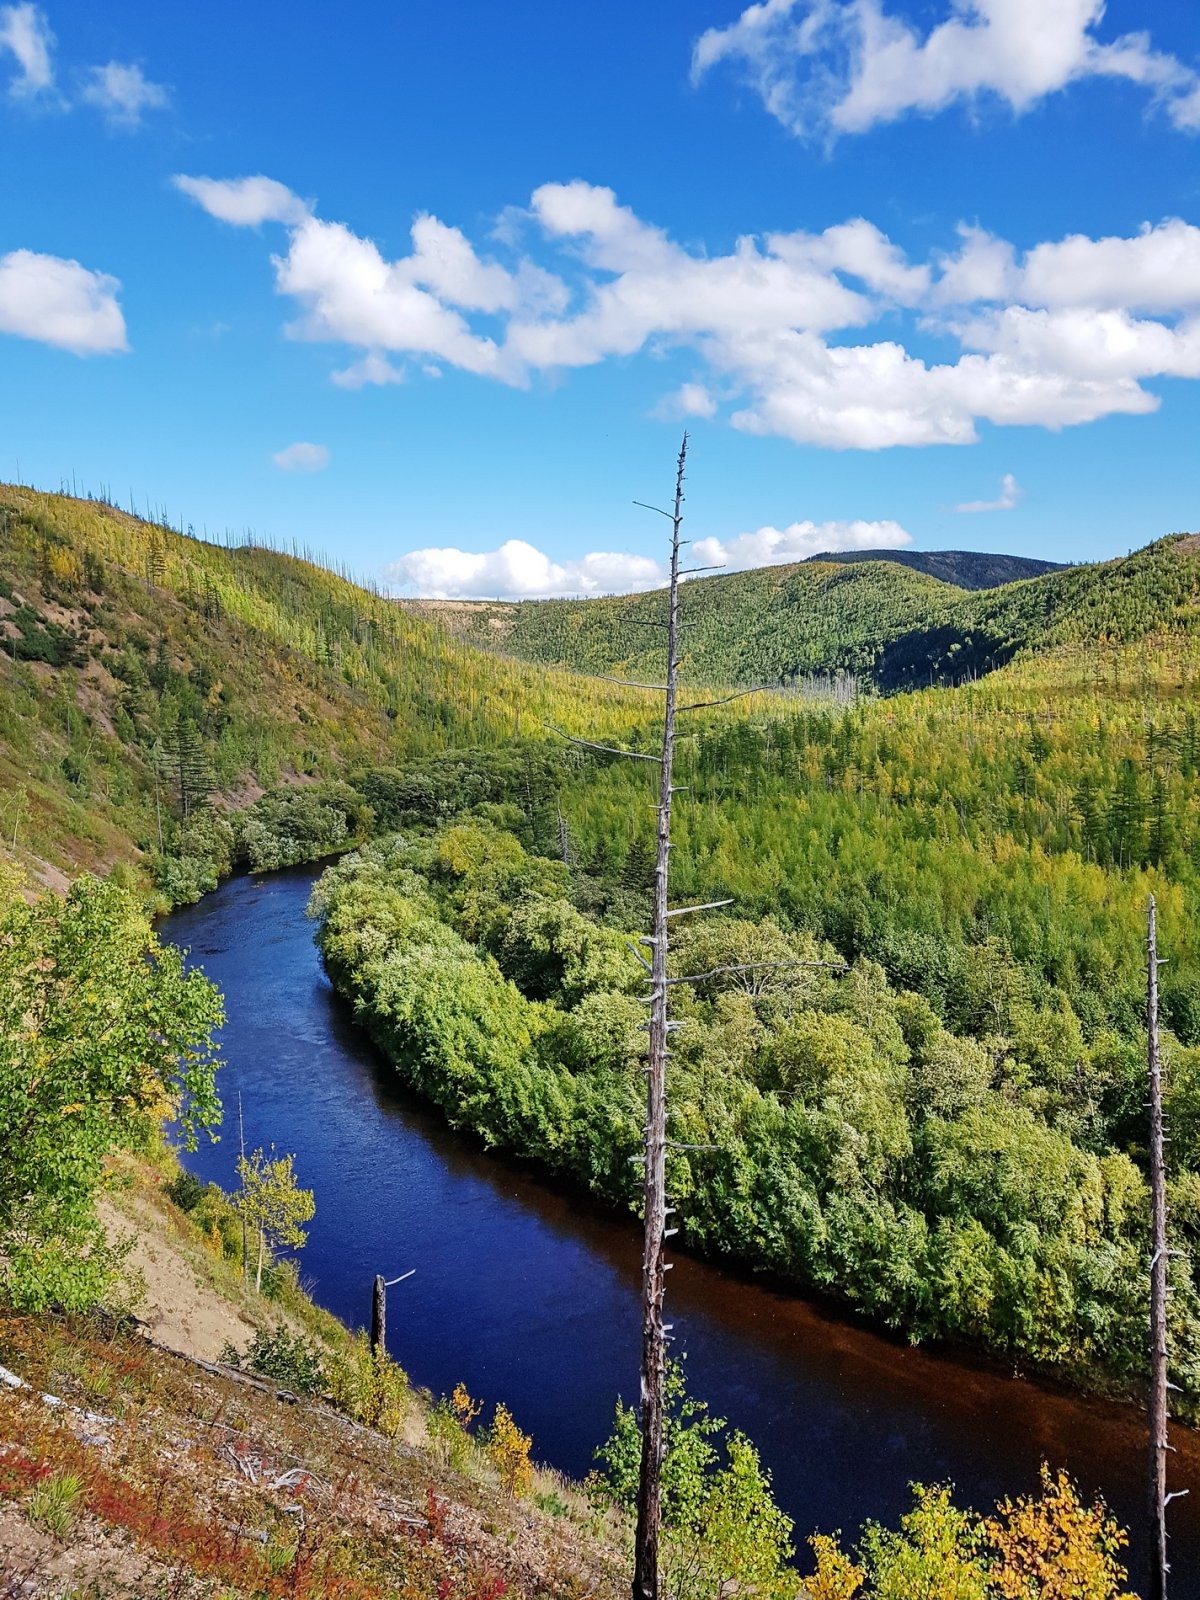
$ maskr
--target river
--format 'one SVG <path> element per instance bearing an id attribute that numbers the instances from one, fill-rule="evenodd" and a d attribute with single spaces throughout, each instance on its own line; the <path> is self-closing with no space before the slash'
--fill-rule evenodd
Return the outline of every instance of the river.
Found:
<path id="1" fill-rule="evenodd" d="M 578 1477 L 609 1430 L 615 1398 L 637 1395 L 640 1240 L 635 1220 L 614 1215 L 455 1134 L 405 1089 L 351 1018 L 323 972 L 304 908 L 318 868 L 300 868 L 260 878 L 239 877 L 161 923 L 160 936 L 181 945 L 225 993 L 228 1013 L 220 1087 L 227 1118 L 223 1137 L 183 1159 L 200 1177 L 235 1186 L 237 1096 L 242 1096 L 247 1144 L 294 1153 L 299 1180 L 316 1193 L 316 1213 L 300 1265 L 315 1300 L 352 1325 L 366 1322 L 373 1274 L 416 1273 L 389 1292 L 389 1347 L 416 1383 L 445 1394 L 459 1381 L 489 1404 L 502 1398 L 535 1442 L 535 1455 Z M 668 1280 L 669 1310 L 692 1390 L 756 1442 L 800 1540 L 812 1530 L 855 1529 L 870 1516 L 893 1522 L 909 1504 L 908 1482 L 954 1482 L 960 1501 L 988 1509 L 997 1496 L 1034 1489 L 1040 1460 L 1066 1466 L 1088 1494 L 1098 1490 L 1128 1525 L 1144 1518 L 1143 1426 L 1134 1408 L 1082 1398 L 943 1353 L 912 1349 L 832 1310 L 686 1257 L 678 1257 Z M 1175 1429 L 1172 1485 L 1192 1492 L 1172 1505 L 1172 1597 L 1200 1600 L 1200 1436 Z M 1140 1551 L 1134 1548 L 1130 1577 L 1140 1580 Z"/>

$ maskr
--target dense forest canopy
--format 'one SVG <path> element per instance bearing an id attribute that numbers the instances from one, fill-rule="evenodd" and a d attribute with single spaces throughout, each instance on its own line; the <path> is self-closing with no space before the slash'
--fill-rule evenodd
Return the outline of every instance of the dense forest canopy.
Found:
<path id="1" fill-rule="evenodd" d="M 1061 569 L 1063 564 L 1034 558 L 970 551 L 936 550 L 879 550 L 854 550 L 819 554 L 807 559 L 823 562 L 850 563 L 869 561 L 887 561 L 905 566 L 966 590 L 987 589 Z"/>
<path id="2" fill-rule="evenodd" d="M 1030 996 L 1000 950 L 985 951 L 966 982 L 977 1006 L 968 1024 L 953 1032 L 922 995 L 893 986 L 880 964 L 862 955 L 848 964 L 831 944 L 770 917 L 725 916 L 682 926 L 672 945 L 671 974 L 715 973 L 676 990 L 671 1076 L 672 1196 L 691 1244 L 836 1293 L 916 1338 L 947 1334 L 981 1340 L 1007 1355 L 1126 1384 L 1141 1370 L 1146 1312 L 1143 1261 L 1146 1197 L 1131 1112 L 1142 1094 L 1139 1052 L 1111 1030 L 1091 1046 L 1066 1000 Z M 402 1075 L 462 1127 L 578 1180 L 614 1203 L 635 1207 L 644 1110 L 642 973 L 628 950 L 627 901 L 600 921 L 579 907 L 594 899 L 595 880 L 581 885 L 563 862 L 530 854 L 512 831 L 471 818 L 374 842 L 326 871 L 313 898 L 322 948 L 335 982 Z M 1176 1270 L 1176 1377 L 1192 1410 L 1200 1399 L 1200 1305 L 1188 1268 Z M 1180 1214 L 1190 1237 L 1200 1154 L 1186 1138 L 1177 1153 Z M 1185 1121 L 1200 1081 L 1200 1052 L 1176 1048 L 1175 1095 Z"/>
<path id="3" fill-rule="evenodd" d="M 853 673 L 864 687 L 884 692 L 971 681 L 1022 657 L 1065 643 L 1133 642 L 1166 628 L 1185 631 L 1196 627 L 1197 545 L 1192 535 L 1162 540 L 1122 560 L 1068 568 L 970 593 L 893 559 L 855 561 L 837 557 L 694 580 L 684 592 L 688 625 L 686 670 L 695 682 L 786 686 L 813 674 Z M 661 648 L 643 629 L 622 624 L 661 613 L 663 595 L 584 600 L 533 601 L 507 606 L 457 602 L 434 611 L 449 630 L 522 659 L 641 679 L 661 671 Z"/>
<path id="4" fill-rule="evenodd" d="M 1159 897 L 1175 1226 L 1182 1245 L 1200 1229 L 1200 719 L 1195 541 L 1174 537 L 1118 561 L 969 593 L 895 562 L 813 562 L 687 586 L 691 682 L 785 681 L 784 688 L 688 715 L 679 753 L 673 889 L 681 900 L 731 897 L 731 913 L 681 936 L 677 961 L 719 965 L 778 959 L 806 963 L 770 982 L 720 982 L 682 993 L 673 1097 L 679 1139 L 718 1148 L 679 1157 L 675 1181 L 691 1243 L 829 1290 L 917 1337 L 954 1334 L 1093 1380 L 1129 1384 L 1140 1370 L 1145 1206 L 1142 1093 L 1143 918 L 1149 890 Z M 569 742 L 562 733 L 650 753 L 659 735 L 654 696 L 546 663 L 653 676 L 653 657 L 626 651 L 620 616 L 653 614 L 659 597 L 523 608 L 501 655 L 296 556 L 209 544 L 96 504 L 12 489 L 0 492 L 0 831 L 5 851 L 45 877 L 57 866 L 135 864 L 122 895 L 153 889 L 160 905 L 195 898 L 240 863 L 258 871 L 358 849 L 325 877 L 316 902 L 330 968 L 403 1072 L 463 1127 L 530 1155 L 627 1205 L 641 1113 L 639 976 L 624 937 L 644 927 L 652 856 L 646 768 Z M 1200 1398 L 1196 1286 L 1182 1257 L 1176 1265 L 1177 1377 L 1193 1410 Z M 494 634 L 487 608 L 464 612 L 470 629 Z"/>

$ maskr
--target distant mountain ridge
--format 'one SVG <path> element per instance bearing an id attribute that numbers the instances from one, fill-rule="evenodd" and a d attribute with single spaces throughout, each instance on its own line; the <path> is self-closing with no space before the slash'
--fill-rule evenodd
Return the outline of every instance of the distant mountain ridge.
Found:
<path id="1" fill-rule="evenodd" d="M 938 551 L 893 550 L 881 549 L 823 553 L 807 558 L 813 562 L 848 563 L 886 561 L 905 566 L 960 588 L 972 591 L 987 589 L 1061 570 L 1066 564 L 1006 554 L 954 550 Z"/>
<path id="2" fill-rule="evenodd" d="M 1027 575 L 994 588 L 948 582 L 924 569 L 929 552 L 857 552 L 697 579 L 687 583 L 683 603 L 687 676 L 696 684 L 785 686 L 811 675 L 853 674 L 864 685 L 886 693 L 977 678 L 1014 659 L 1062 644 L 1133 640 L 1200 627 L 1200 537 L 1179 533 L 1114 561 L 1069 567 L 1041 564 L 1014 557 L 980 557 L 968 552 L 932 553 L 969 561 L 963 577 L 981 579 L 987 562 L 1014 562 Z M 507 602 L 401 602 L 472 642 L 521 659 L 606 676 L 656 681 L 663 671 L 662 649 L 655 631 L 637 625 L 663 616 L 664 591 L 592 599 Z"/>

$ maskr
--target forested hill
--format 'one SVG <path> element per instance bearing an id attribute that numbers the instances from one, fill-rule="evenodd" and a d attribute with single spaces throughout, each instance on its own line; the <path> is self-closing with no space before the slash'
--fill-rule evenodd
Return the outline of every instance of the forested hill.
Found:
<path id="1" fill-rule="evenodd" d="M 1035 577 L 1061 569 L 1063 564 L 1026 557 L 971 551 L 864 550 L 817 554 L 809 559 L 814 561 L 847 564 L 870 561 L 886 561 L 905 566 L 966 590 L 981 590 Z"/>
<path id="2" fill-rule="evenodd" d="M 173 848 L 178 830 L 211 794 L 244 805 L 278 782 L 311 788 L 368 764 L 395 764 L 415 751 L 498 746 L 551 720 L 597 729 L 625 724 L 648 704 L 646 696 L 598 682 L 585 682 L 481 652 L 312 562 L 259 547 L 225 548 L 135 518 L 105 504 L 0 485 L 0 840 L 44 880 Z"/>
<path id="3" fill-rule="evenodd" d="M 1090 1382 L 1138 1384 L 1144 1363 L 1144 931 L 1147 894 L 1158 900 L 1176 1226 L 1186 1253 L 1173 1259 L 1180 1406 L 1200 1410 L 1200 1066 L 1200 538 L 1176 536 L 1121 560 L 972 593 L 892 562 L 810 563 L 695 582 L 684 596 L 691 681 L 846 668 L 916 692 L 888 697 L 749 696 L 687 722 L 680 741 L 670 889 L 681 905 L 730 901 L 733 911 L 680 934 L 675 958 L 707 981 L 677 998 L 673 1101 L 679 1219 L 693 1245 L 834 1293 L 914 1337 L 955 1336 Z M 11 488 L 0 495 L 0 849 L 43 876 L 137 859 L 164 902 L 194 899 L 239 861 L 257 871 L 340 853 L 317 898 L 331 975 L 398 1066 L 452 1121 L 624 1203 L 631 1200 L 642 1103 L 640 978 L 625 941 L 645 925 L 653 865 L 651 765 L 604 754 L 609 744 L 650 751 L 662 702 L 645 693 L 477 648 L 426 618 L 294 556 L 210 545 L 95 504 Z M 652 658 L 612 655 L 621 616 L 661 616 L 661 595 L 516 610 L 527 637 L 592 670 L 655 668 Z M 70 909 L 134 904 L 118 874 L 65 897 Z M 50 968 L 24 933 L 3 948 L 25 983 Z M 590 753 L 550 737 L 550 721 L 600 745 Z M 782 961 L 792 976 L 763 985 L 744 975 Z M 29 920 L 9 873 L 12 926 Z M 57 901 L 47 895 L 37 914 L 54 933 Z M 957 688 L 920 689 L 929 677 L 966 677 Z M 18 1019 L 40 1015 L 12 983 Z M 464 613 L 486 637 L 492 607 Z"/>
<path id="4" fill-rule="evenodd" d="M 1175 534 L 1117 561 L 1057 569 L 996 588 L 969 591 L 892 560 L 815 560 L 695 580 L 687 586 L 682 603 L 686 624 L 687 675 L 696 683 L 785 685 L 811 674 L 851 673 L 881 692 L 966 681 L 991 672 L 1016 657 L 1067 643 L 1132 642 L 1155 633 L 1194 629 L 1200 585 L 1200 538 Z M 438 617 L 449 631 L 520 658 L 635 679 L 661 674 L 661 646 L 655 634 L 630 622 L 663 615 L 662 591 L 633 596 L 523 602 L 512 604 L 406 602 L 409 611 Z"/>
<path id="5" fill-rule="evenodd" d="M 681 605 L 686 624 L 686 674 L 689 681 L 716 684 L 787 681 L 811 673 L 844 671 L 869 676 L 884 644 L 921 628 L 931 616 L 943 616 L 965 593 L 923 573 L 888 562 L 875 561 L 846 566 L 815 562 L 767 567 L 688 582 Z M 437 618 L 450 632 L 527 660 L 570 665 L 582 671 L 642 678 L 662 676 L 661 648 L 655 635 L 632 620 L 665 616 L 663 590 L 640 595 L 511 603 L 403 601 L 404 609 Z"/>

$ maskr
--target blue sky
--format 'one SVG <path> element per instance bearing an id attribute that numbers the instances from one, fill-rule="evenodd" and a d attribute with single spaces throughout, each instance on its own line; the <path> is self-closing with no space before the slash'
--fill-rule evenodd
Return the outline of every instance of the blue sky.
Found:
<path id="1" fill-rule="evenodd" d="M 999 549 L 1072 561 L 1107 556 L 1200 522 L 1200 19 L 1189 0 L 1142 5 L 1094 0 L 766 0 L 766 4 L 445 4 L 88 5 L 0 5 L 0 477 L 101 489 L 196 527 L 299 539 L 410 592 L 517 594 L 611 590 L 656 581 L 661 528 L 629 502 L 666 495 L 681 426 L 692 429 L 689 525 L 705 556 L 737 567 L 853 544 Z"/>

